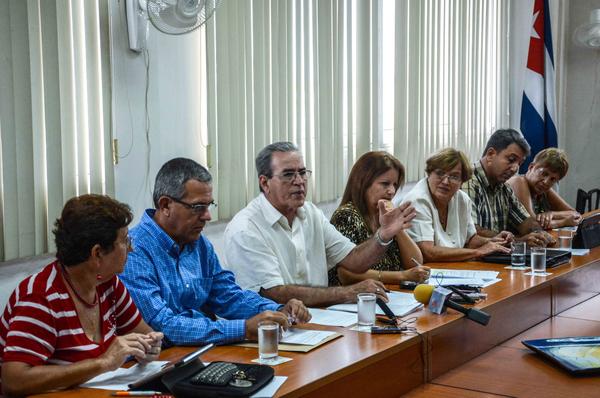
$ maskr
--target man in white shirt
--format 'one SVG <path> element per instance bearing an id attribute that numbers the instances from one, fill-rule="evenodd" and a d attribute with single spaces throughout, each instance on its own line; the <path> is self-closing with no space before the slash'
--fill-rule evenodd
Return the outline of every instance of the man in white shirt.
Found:
<path id="1" fill-rule="evenodd" d="M 408 203 L 391 210 L 386 209 L 384 201 L 379 201 L 380 227 L 373 237 L 357 246 L 333 227 L 321 211 L 314 204 L 305 201 L 307 181 L 311 174 L 306 168 L 301 154 L 296 146 L 289 142 L 279 142 L 267 146 L 257 156 L 256 165 L 261 193 L 234 217 L 225 230 L 225 267 L 234 272 L 237 281 L 243 288 L 256 291 L 277 302 L 283 303 L 292 298 L 301 299 L 308 306 L 323 306 L 338 303 L 355 301 L 358 292 L 372 292 L 387 300 L 382 282 L 372 280 L 366 280 L 353 285 L 340 287 L 328 287 L 328 269 L 338 265 L 356 273 L 365 272 L 384 254 L 387 246 L 399 231 L 408 227 L 415 214 L 414 208 Z"/>

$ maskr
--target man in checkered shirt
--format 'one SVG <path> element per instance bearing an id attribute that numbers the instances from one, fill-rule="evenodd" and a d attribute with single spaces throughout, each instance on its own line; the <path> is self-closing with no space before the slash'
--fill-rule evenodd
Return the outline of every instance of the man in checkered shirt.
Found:
<path id="1" fill-rule="evenodd" d="M 530 147 L 522 134 L 512 129 L 501 129 L 492 134 L 484 150 L 482 158 L 474 164 L 474 172 L 472 178 L 464 183 L 462 188 L 470 197 L 473 203 L 472 216 L 479 234 L 507 243 L 513 240 L 513 234 L 517 236 L 517 240 L 523 240 L 532 246 L 545 246 L 555 243 L 554 238 L 542 229 L 535 217 L 530 215 L 518 199 L 506 181 L 516 173 L 523 162 L 530 153 Z"/>

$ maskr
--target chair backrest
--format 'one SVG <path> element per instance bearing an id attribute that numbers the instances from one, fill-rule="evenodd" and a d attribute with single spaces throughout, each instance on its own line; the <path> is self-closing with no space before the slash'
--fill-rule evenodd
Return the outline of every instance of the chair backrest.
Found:
<path id="1" fill-rule="evenodd" d="M 596 188 L 586 192 L 582 189 L 578 189 L 577 193 L 576 206 L 576 210 L 580 213 L 586 213 L 584 212 L 600 209 L 600 188 Z"/>

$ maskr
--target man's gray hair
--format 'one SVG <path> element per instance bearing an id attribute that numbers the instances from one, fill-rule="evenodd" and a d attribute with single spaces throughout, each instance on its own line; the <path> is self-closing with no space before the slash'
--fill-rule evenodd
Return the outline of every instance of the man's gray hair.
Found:
<path id="1" fill-rule="evenodd" d="M 269 178 L 273 177 L 273 171 L 271 166 L 272 158 L 272 154 L 275 152 L 299 152 L 298 147 L 294 144 L 290 142 L 276 142 L 266 146 L 260 151 L 255 160 L 255 163 L 258 177 L 263 175 Z M 259 188 L 262 193 L 262 190 L 259 183 Z"/>
<path id="2" fill-rule="evenodd" d="M 161 196 L 166 196 L 181 200 L 185 193 L 185 189 L 184 184 L 189 180 L 196 180 L 205 183 L 211 183 L 212 177 L 207 169 L 193 160 L 185 158 L 175 158 L 165 163 L 159 171 L 156 177 L 153 194 L 153 200 L 155 208 L 158 208 L 158 202 Z"/>
<path id="3" fill-rule="evenodd" d="M 531 150 L 530 146 L 524 137 L 521 133 L 513 129 L 498 129 L 491 135 L 483 152 L 483 157 L 487 153 L 488 149 L 493 148 L 498 152 L 500 152 L 505 149 L 513 143 L 518 145 L 522 149 L 525 154 L 526 159 L 530 154 Z"/>

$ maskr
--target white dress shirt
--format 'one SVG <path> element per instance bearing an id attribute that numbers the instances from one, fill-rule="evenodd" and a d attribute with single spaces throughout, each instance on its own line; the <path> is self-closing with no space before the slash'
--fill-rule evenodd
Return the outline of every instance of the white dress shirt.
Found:
<path id="1" fill-rule="evenodd" d="M 463 248 L 472 236 L 476 234 L 476 229 L 471 216 L 472 203 L 468 195 L 461 190 L 457 191 L 448 204 L 448 212 L 446 229 L 444 229 L 441 223 L 439 213 L 434 203 L 428 187 L 427 179 L 425 178 L 418 182 L 412 190 L 404 197 L 403 201 L 411 201 L 416 210 L 417 215 L 412 221 L 412 227 L 406 231 L 415 242 L 427 241 L 431 241 L 437 246 L 456 248 Z"/>
<path id="2" fill-rule="evenodd" d="M 286 284 L 317 286 L 323 287 L 328 285 L 327 271 L 343 260 L 356 245 L 336 230 L 320 209 L 310 202 L 306 202 L 298 210 L 291 227 L 285 217 L 261 194 L 235 215 L 227 226 L 224 234 L 225 252 L 224 268 L 228 269 L 235 273 L 237 283 L 244 288 L 256 291 Z"/>

